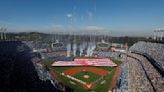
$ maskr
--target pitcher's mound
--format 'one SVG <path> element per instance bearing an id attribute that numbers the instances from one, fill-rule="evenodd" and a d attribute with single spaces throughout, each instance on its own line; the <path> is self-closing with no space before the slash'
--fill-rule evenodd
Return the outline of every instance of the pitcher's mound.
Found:
<path id="1" fill-rule="evenodd" d="M 87 78 L 86 79 L 90 77 L 89 75 L 84 75 L 83 78 Z"/>

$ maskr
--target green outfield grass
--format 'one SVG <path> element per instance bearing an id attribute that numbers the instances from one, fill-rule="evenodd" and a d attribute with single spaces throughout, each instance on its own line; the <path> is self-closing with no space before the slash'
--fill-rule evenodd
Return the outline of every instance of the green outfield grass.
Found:
<path id="1" fill-rule="evenodd" d="M 112 78 L 115 72 L 115 67 L 111 72 L 111 73 L 107 75 L 107 76 L 103 79 L 107 81 L 103 84 L 100 84 L 100 81 L 97 85 L 96 83 L 95 90 L 97 92 L 108 92 L 108 90 L 110 86 Z"/>
<path id="2" fill-rule="evenodd" d="M 105 76 L 103 80 L 100 80 L 100 81 L 95 84 L 94 85 L 94 89 L 84 89 L 83 85 L 73 80 L 72 80 L 69 79 L 64 76 L 63 76 L 59 73 L 55 73 L 57 74 L 57 78 L 58 77 L 63 81 L 65 82 L 63 83 L 71 88 L 73 88 L 75 92 L 88 92 L 92 91 L 99 92 L 107 92 L 109 88 L 112 78 L 115 72 L 115 69 L 113 69 L 110 74 L 109 73 L 106 77 Z M 87 82 L 92 82 L 96 80 L 96 79 L 100 77 L 100 75 L 97 76 L 97 74 L 92 74 L 91 80 L 80 79 L 82 80 L 86 82 L 89 81 Z M 75 76 L 80 76 L 84 74 L 85 73 L 79 72 L 79 74 Z M 103 84 L 99 84 L 104 80 L 107 81 Z M 75 85 L 70 83 L 70 81 L 72 81 L 73 82 L 77 84 Z M 79 80 L 80 78 L 81 77 L 78 78 Z"/>
<path id="3" fill-rule="evenodd" d="M 112 61 L 118 65 L 122 63 L 120 60 L 114 60 Z"/>
<path id="4" fill-rule="evenodd" d="M 95 67 L 97 68 L 103 69 L 107 71 L 110 71 L 110 73 L 101 80 L 100 81 L 95 83 L 94 85 L 94 89 L 86 89 L 85 90 L 84 85 L 81 84 L 62 75 L 61 76 L 61 72 L 63 72 L 63 71 L 71 68 L 75 68 L 74 66 L 58 67 L 53 67 L 50 65 L 54 62 L 50 60 L 44 60 L 43 63 L 46 64 L 48 68 L 56 73 L 57 77 L 61 79 L 64 83 L 65 85 L 69 86 L 69 87 L 74 89 L 75 92 L 88 92 L 92 91 L 99 92 L 108 92 L 109 86 L 110 88 L 111 81 L 116 69 L 114 68 L 116 67 Z M 81 71 L 80 72 L 74 75 L 74 77 L 83 81 L 89 83 L 93 82 L 101 77 L 102 76 L 94 73 Z M 119 65 L 120 63 L 121 65 L 121 61 L 117 60 L 112 61 Z M 87 79 L 85 78 L 83 78 L 83 75 L 88 75 L 91 77 Z M 105 81 L 102 85 L 101 82 L 102 82 Z M 71 82 L 75 83 L 76 84 L 72 84 Z M 92 66 L 94 67 L 96 66 Z"/>

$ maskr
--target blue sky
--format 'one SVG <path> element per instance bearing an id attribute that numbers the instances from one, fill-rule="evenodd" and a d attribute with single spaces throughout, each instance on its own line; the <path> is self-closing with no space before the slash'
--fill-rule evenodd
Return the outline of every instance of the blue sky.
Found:
<path id="1" fill-rule="evenodd" d="M 33 31 L 33 30 L 45 32 L 55 31 L 59 30 L 60 31 L 66 31 L 75 30 L 79 31 L 88 30 L 95 31 L 93 30 L 102 31 L 108 31 L 115 35 L 151 35 L 154 29 L 159 28 L 163 28 L 164 26 L 164 0 L 0 0 L 0 26 L 8 27 L 8 31 L 14 32 L 21 31 Z"/>

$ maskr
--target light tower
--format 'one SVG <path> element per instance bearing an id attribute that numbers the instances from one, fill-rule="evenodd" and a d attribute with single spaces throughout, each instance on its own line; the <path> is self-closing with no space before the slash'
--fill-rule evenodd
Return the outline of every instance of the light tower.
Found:
<path id="1" fill-rule="evenodd" d="M 4 40 L 6 40 L 7 39 L 6 34 L 7 28 L 5 28 L 3 29 L 4 35 Z"/>
<path id="2" fill-rule="evenodd" d="M 160 38 L 161 42 L 163 40 L 163 36 L 164 30 L 161 30 L 161 38 L 160 36 L 161 40 Z"/>
<path id="3" fill-rule="evenodd" d="M 6 33 L 7 29 L 2 27 L 0 27 L 1 38 L 0 36 L 1 40 L 6 40 Z"/>
<path id="4" fill-rule="evenodd" d="M 163 37 L 164 29 L 160 28 L 154 31 L 154 40 L 163 40 Z"/>
<path id="5" fill-rule="evenodd" d="M 153 37 L 155 41 L 156 39 L 156 30 L 154 30 L 154 37 Z"/>
<path id="6" fill-rule="evenodd" d="M 1 39 L 2 41 L 3 39 L 3 29 L 4 28 L 0 27 Z"/>

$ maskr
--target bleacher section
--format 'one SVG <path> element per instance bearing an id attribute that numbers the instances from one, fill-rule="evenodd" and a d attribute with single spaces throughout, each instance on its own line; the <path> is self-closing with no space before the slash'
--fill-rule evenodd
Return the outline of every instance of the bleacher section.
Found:
<path id="1" fill-rule="evenodd" d="M 164 83 L 164 76 L 163 78 L 161 74 L 160 76 L 160 74 L 153 66 L 148 60 L 148 59 L 141 55 L 132 53 L 129 53 L 130 56 L 136 58 L 143 67 L 144 71 L 147 76 L 147 78 L 151 84 L 153 88 L 156 92 L 160 92 L 164 91 L 164 87 L 163 89 Z"/>
<path id="2" fill-rule="evenodd" d="M 155 43 L 145 42 L 139 42 L 130 47 L 130 51 L 126 56 L 126 54 L 122 55 L 123 57 L 124 55 L 123 60 L 126 61 L 124 65 L 123 67 L 122 65 L 120 77 L 118 79 L 117 85 L 116 92 L 137 92 L 163 92 L 164 90 L 164 78 L 162 74 L 156 68 L 152 63 L 152 62 L 157 63 L 159 67 L 163 66 L 164 60 L 163 53 L 164 55 L 164 44 Z M 155 61 L 153 61 L 149 58 L 151 58 Z M 127 75 L 126 77 L 122 75 Z M 132 51 L 133 51 L 133 53 L 131 53 Z M 134 52 L 138 52 L 136 53 L 134 53 Z M 126 68 L 127 66 L 127 70 Z"/>
<path id="3" fill-rule="evenodd" d="M 128 92 L 128 75 L 127 71 L 128 73 L 128 68 L 127 64 L 126 64 L 122 66 L 120 76 L 117 81 L 117 90 L 115 91 L 120 92 Z"/>
<path id="4" fill-rule="evenodd" d="M 164 44 L 157 43 L 145 42 L 139 42 L 135 44 L 128 50 L 135 51 L 148 54 L 150 56 L 164 69 Z"/>

